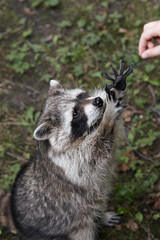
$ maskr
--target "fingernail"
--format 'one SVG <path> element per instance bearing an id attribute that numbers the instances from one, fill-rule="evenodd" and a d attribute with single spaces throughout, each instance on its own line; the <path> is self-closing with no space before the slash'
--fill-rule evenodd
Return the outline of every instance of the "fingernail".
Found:
<path id="1" fill-rule="evenodd" d="M 148 58 L 148 55 L 145 53 L 144 52 L 141 56 L 143 59 Z"/>

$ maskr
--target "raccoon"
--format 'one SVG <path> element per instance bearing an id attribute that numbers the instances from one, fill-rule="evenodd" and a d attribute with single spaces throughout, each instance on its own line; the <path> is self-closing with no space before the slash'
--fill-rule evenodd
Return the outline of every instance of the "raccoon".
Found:
<path id="1" fill-rule="evenodd" d="M 47 99 L 43 105 L 34 133 L 34 137 L 37 141 L 37 151 L 34 157 L 26 164 L 22 168 L 17 176 L 11 192 L 10 205 L 13 223 L 21 236 L 25 239 L 32 240 L 46 240 L 50 239 L 75 240 L 95 240 L 97 229 L 101 224 L 106 225 L 111 225 L 119 221 L 119 217 L 114 213 L 107 213 L 107 203 L 110 192 L 111 192 L 112 182 L 115 175 L 116 163 L 114 155 L 116 146 L 116 139 L 122 135 L 123 127 L 121 119 L 122 113 L 127 104 L 126 83 L 126 78 L 133 70 L 131 65 L 125 73 L 124 62 L 121 62 L 120 74 L 112 67 L 115 77 L 114 79 L 106 73 L 106 77 L 112 81 L 112 84 L 106 86 L 105 90 L 97 90 L 91 95 L 79 88 L 70 90 L 65 90 L 57 80 L 51 80 Z"/>

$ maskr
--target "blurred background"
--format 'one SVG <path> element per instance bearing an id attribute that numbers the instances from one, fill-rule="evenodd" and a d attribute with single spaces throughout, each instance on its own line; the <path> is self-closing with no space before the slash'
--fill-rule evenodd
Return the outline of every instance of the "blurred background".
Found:
<path id="1" fill-rule="evenodd" d="M 118 169 L 118 177 L 109 205 L 109 209 L 123 215 L 121 223 L 114 228 L 103 228 L 100 232 L 100 239 L 121 240 L 155 240 L 160 239 L 160 110 L 160 58 L 141 60 L 138 55 L 138 42 L 145 23 L 160 19 L 160 4 L 158 0 L 136 0 L 130 1 L 108 0 L 104 1 L 82 0 L 77 1 L 71 0 L 0 0 L 0 103 L 1 107 L 0 114 L 0 189 L 9 190 L 19 169 L 35 152 L 36 143 L 32 136 L 39 111 L 47 93 L 50 79 L 59 79 L 65 88 L 83 87 L 90 92 L 97 87 L 104 87 L 109 81 L 105 79 L 104 72 L 111 73 L 110 64 L 114 65 L 119 70 L 120 60 L 124 59 L 126 67 L 131 64 L 135 64 L 134 71 L 129 77 L 127 82 L 128 86 L 129 104 L 124 115 L 125 128 L 128 136 L 117 153 Z M 0 228 L 0 239 L 7 240 L 21 240 L 18 236 L 9 233 L 6 229 Z"/>

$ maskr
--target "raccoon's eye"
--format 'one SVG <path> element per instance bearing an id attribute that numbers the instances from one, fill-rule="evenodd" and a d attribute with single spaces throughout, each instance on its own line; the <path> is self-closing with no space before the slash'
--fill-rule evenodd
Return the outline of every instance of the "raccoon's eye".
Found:
<path id="1" fill-rule="evenodd" d="M 80 110 L 79 109 L 75 109 L 73 113 L 73 117 L 74 119 L 79 117 L 80 113 Z"/>

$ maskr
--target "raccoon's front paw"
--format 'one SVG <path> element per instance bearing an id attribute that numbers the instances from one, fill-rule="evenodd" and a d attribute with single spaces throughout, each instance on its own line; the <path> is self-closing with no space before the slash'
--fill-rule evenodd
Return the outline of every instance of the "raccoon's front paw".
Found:
<path id="1" fill-rule="evenodd" d="M 133 69 L 134 65 L 130 65 L 124 74 L 125 67 L 124 62 L 125 61 L 121 61 L 120 70 L 120 72 L 118 73 L 115 68 L 111 65 L 112 70 L 114 74 L 114 77 L 116 78 L 111 77 L 109 74 L 105 73 L 106 78 L 112 81 L 112 82 L 113 83 L 108 86 L 106 86 L 105 90 L 109 89 L 114 88 L 119 91 L 124 91 L 126 87 L 126 80 L 127 76 L 129 76 Z"/>
<path id="2" fill-rule="evenodd" d="M 103 217 L 101 220 L 101 225 L 105 226 L 109 226 L 111 227 L 115 225 L 115 224 L 119 224 L 121 220 L 121 216 L 119 215 L 114 212 L 109 212 L 105 213 L 104 219 Z"/>

